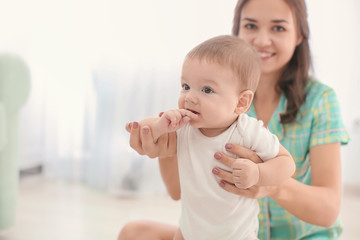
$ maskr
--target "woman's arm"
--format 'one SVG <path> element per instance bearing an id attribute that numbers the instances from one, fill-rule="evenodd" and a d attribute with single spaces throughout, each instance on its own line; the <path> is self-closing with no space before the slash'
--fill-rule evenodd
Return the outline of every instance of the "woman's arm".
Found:
<path id="1" fill-rule="evenodd" d="M 159 158 L 159 165 L 162 178 L 168 192 L 172 199 L 176 200 L 180 200 L 181 196 L 180 184 L 177 160 L 177 156 L 172 156 L 174 157 L 163 158 Z"/>
<path id="2" fill-rule="evenodd" d="M 130 146 L 141 155 L 146 155 L 152 158 L 159 157 L 159 166 L 161 175 L 168 192 L 171 197 L 175 200 L 180 200 L 180 186 L 178 170 L 177 159 L 177 142 L 176 133 L 174 132 L 160 136 L 157 142 L 158 143 L 154 143 L 152 134 L 149 126 L 140 126 L 140 123 L 134 122 L 126 125 L 126 129 L 130 132 Z"/>
<path id="3" fill-rule="evenodd" d="M 248 189 L 240 189 L 233 185 L 232 173 L 216 167 L 212 172 L 224 180 L 220 182 L 220 186 L 232 193 L 252 198 L 261 198 L 266 196 L 270 197 L 274 200 L 281 206 L 300 219 L 311 224 L 327 227 L 331 226 L 336 220 L 339 213 L 341 198 L 341 173 L 340 150 L 340 143 L 333 143 L 316 146 L 310 149 L 310 154 L 312 173 L 312 185 L 306 185 L 292 178 L 278 186 L 270 186 L 266 187 L 254 186 Z M 249 160 L 253 160 L 259 163 L 259 157 L 255 158 L 251 150 L 232 144 L 232 148 L 227 150 L 235 154 L 240 157 L 244 155 L 250 156 Z M 237 159 L 231 157 L 225 154 L 221 154 L 217 153 L 215 158 L 226 165 L 231 166 Z"/>
<path id="4" fill-rule="evenodd" d="M 340 143 L 334 143 L 330 144 L 326 144 L 313 147 L 310 151 L 311 170 L 312 182 L 311 186 L 306 185 L 292 179 L 281 186 L 278 190 L 271 198 L 294 215 L 303 220 L 310 223 L 326 227 L 331 226 L 336 220 L 339 213 L 341 201 L 341 166 Z"/>

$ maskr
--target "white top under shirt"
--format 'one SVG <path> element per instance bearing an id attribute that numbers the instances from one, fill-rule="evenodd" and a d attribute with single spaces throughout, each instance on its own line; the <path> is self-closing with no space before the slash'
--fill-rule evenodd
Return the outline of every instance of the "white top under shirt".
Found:
<path id="1" fill-rule="evenodd" d="M 265 161 L 275 157 L 278 153 L 279 149 L 279 139 L 263 126 L 263 122 L 250 117 L 243 113 L 226 131 L 215 137 L 207 137 L 202 134 L 199 129 L 192 127 L 188 124 L 177 131 L 177 148 L 179 171 L 181 190 L 181 198 L 182 212 L 180 220 L 180 228 L 185 239 L 188 240 L 226 240 L 257 239 L 259 206 L 257 200 L 240 196 L 230 193 L 218 186 L 219 178 L 212 174 L 213 167 L 218 166 L 224 169 L 231 169 L 214 159 L 214 152 L 226 152 L 224 144 L 229 143 L 239 144 L 253 150 Z"/>

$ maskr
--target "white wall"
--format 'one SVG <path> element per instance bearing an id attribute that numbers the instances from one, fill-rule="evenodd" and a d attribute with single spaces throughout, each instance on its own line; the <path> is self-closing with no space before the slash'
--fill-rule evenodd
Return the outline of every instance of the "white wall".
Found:
<path id="1" fill-rule="evenodd" d="M 161 72 L 170 71 L 176 72 L 169 75 L 163 74 L 162 81 L 170 80 L 165 76 L 175 76 L 185 53 L 197 43 L 211 36 L 219 34 L 227 34 L 231 32 L 233 9 L 237 0 L 222 1 L 218 0 L 155 0 L 151 1 L 143 0 L 132 1 L 118 0 L 0 0 L 0 52 L 5 51 L 15 52 L 24 57 L 31 67 L 33 80 L 32 94 L 23 112 L 25 116 L 33 113 L 33 119 L 27 119 L 23 126 L 23 131 L 40 140 L 43 134 L 40 129 L 45 128 L 53 132 L 53 126 L 44 124 L 41 114 L 45 108 L 56 110 L 58 115 L 48 114 L 47 118 L 62 119 L 58 123 L 61 129 L 68 127 L 75 133 L 81 134 L 83 111 L 80 106 L 92 89 L 87 85 L 92 77 L 92 69 L 112 64 L 114 68 L 123 71 L 125 76 L 130 76 L 141 68 Z M 360 0 L 307 0 L 311 33 L 311 42 L 317 78 L 334 87 L 339 97 L 346 126 L 350 133 L 352 140 L 349 146 L 343 148 L 344 168 L 344 182 L 360 185 L 359 163 L 360 157 L 360 111 L 357 107 L 360 77 L 360 14 Z M 24 136 L 23 140 L 30 155 L 40 150 L 29 145 L 33 140 Z M 67 148 L 67 134 L 62 133 L 59 140 L 64 142 L 62 148 Z M 78 146 L 82 140 L 75 138 L 73 143 Z M 52 101 L 42 101 L 52 93 Z M 75 120 L 67 118 L 68 110 Z M 131 78 L 122 78 L 124 85 Z M 68 99 L 61 100 L 64 91 Z M 71 99 L 77 99 L 77 104 L 71 104 Z M 176 102 L 175 98 L 170 101 Z"/>
<path id="2" fill-rule="evenodd" d="M 316 75 L 319 80 L 333 87 L 337 93 L 341 106 L 344 121 L 352 139 L 348 146 L 342 147 L 343 165 L 343 179 L 346 184 L 351 184 L 360 185 L 360 107 L 357 106 L 360 101 L 358 100 L 360 91 L 360 17 L 359 13 L 360 9 L 360 1 L 356 0 L 345 0 L 341 1 L 333 0 L 307 0 L 311 34 L 311 44 Z"/>

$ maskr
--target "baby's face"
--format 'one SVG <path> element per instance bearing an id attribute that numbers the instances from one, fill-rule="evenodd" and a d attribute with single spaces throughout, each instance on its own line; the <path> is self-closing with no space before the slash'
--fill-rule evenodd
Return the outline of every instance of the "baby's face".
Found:
<path id="1" fill-rule="evenodd" d="M 238 115 L 235 111 L 238 104 L 240 94 L 240 84 L 230 68 L 224 67 L 218 64 L 205 61 L 200 61 L 197 59 L 187 59 L 183 65 L 181 82 L 182 88 L 178 102 L 179 108 L 187 109 L 195 113 L 199 116 L 196 120 L 191 120 L 190 123 L 192 126 L 200 129 L 205 136 L 216 136 L 228 128 L 236 119 Z"/>

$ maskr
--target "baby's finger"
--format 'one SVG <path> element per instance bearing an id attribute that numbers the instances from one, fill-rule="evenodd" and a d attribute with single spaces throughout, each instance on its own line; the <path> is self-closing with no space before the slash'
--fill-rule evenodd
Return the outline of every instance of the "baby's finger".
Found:
<path id="1" fill-rule="evenodd" d="M 196 119 L 198 116 L 198 115 L 190 111 L 189 110 L 186 114 L 186 116 L 192 119 Z"/>
<path id="2" fill-rule="evenodd" d="M 171 119 L 171 127 L 173 128 L 177 127 L 177 125 L 181 122 L 182 118 L 182 116 L 180 112 L 176 111 L 176 113 L 175 111 Z"/>
<path id="3" fill-rule="evenodd" d="M 191 120 L 190 117 L 186 116 L 182 118 L 179 124 L 179 127 L 181 127 L 187 123 Z"/>
<path id="4" fill-rule="evenodd" d="M 197 116 L 198 115 L 186 109 L 179 109 L 181 114 L 183 117 L 187 116 L 191 118 L 192 119 L 196 118 Z"/>
<path id="5" fill-rule="evenodd" d="M 169 128 L 174 128 L 176 125 L 178 121 L 177 119 L 179 118 L 178 115 L 180 114 L 175 111 L 171 111 L 171 110 L 165 113 L 166 115 L 166 119 L 167 119 L 169 123 L 168 124 Z"/>

